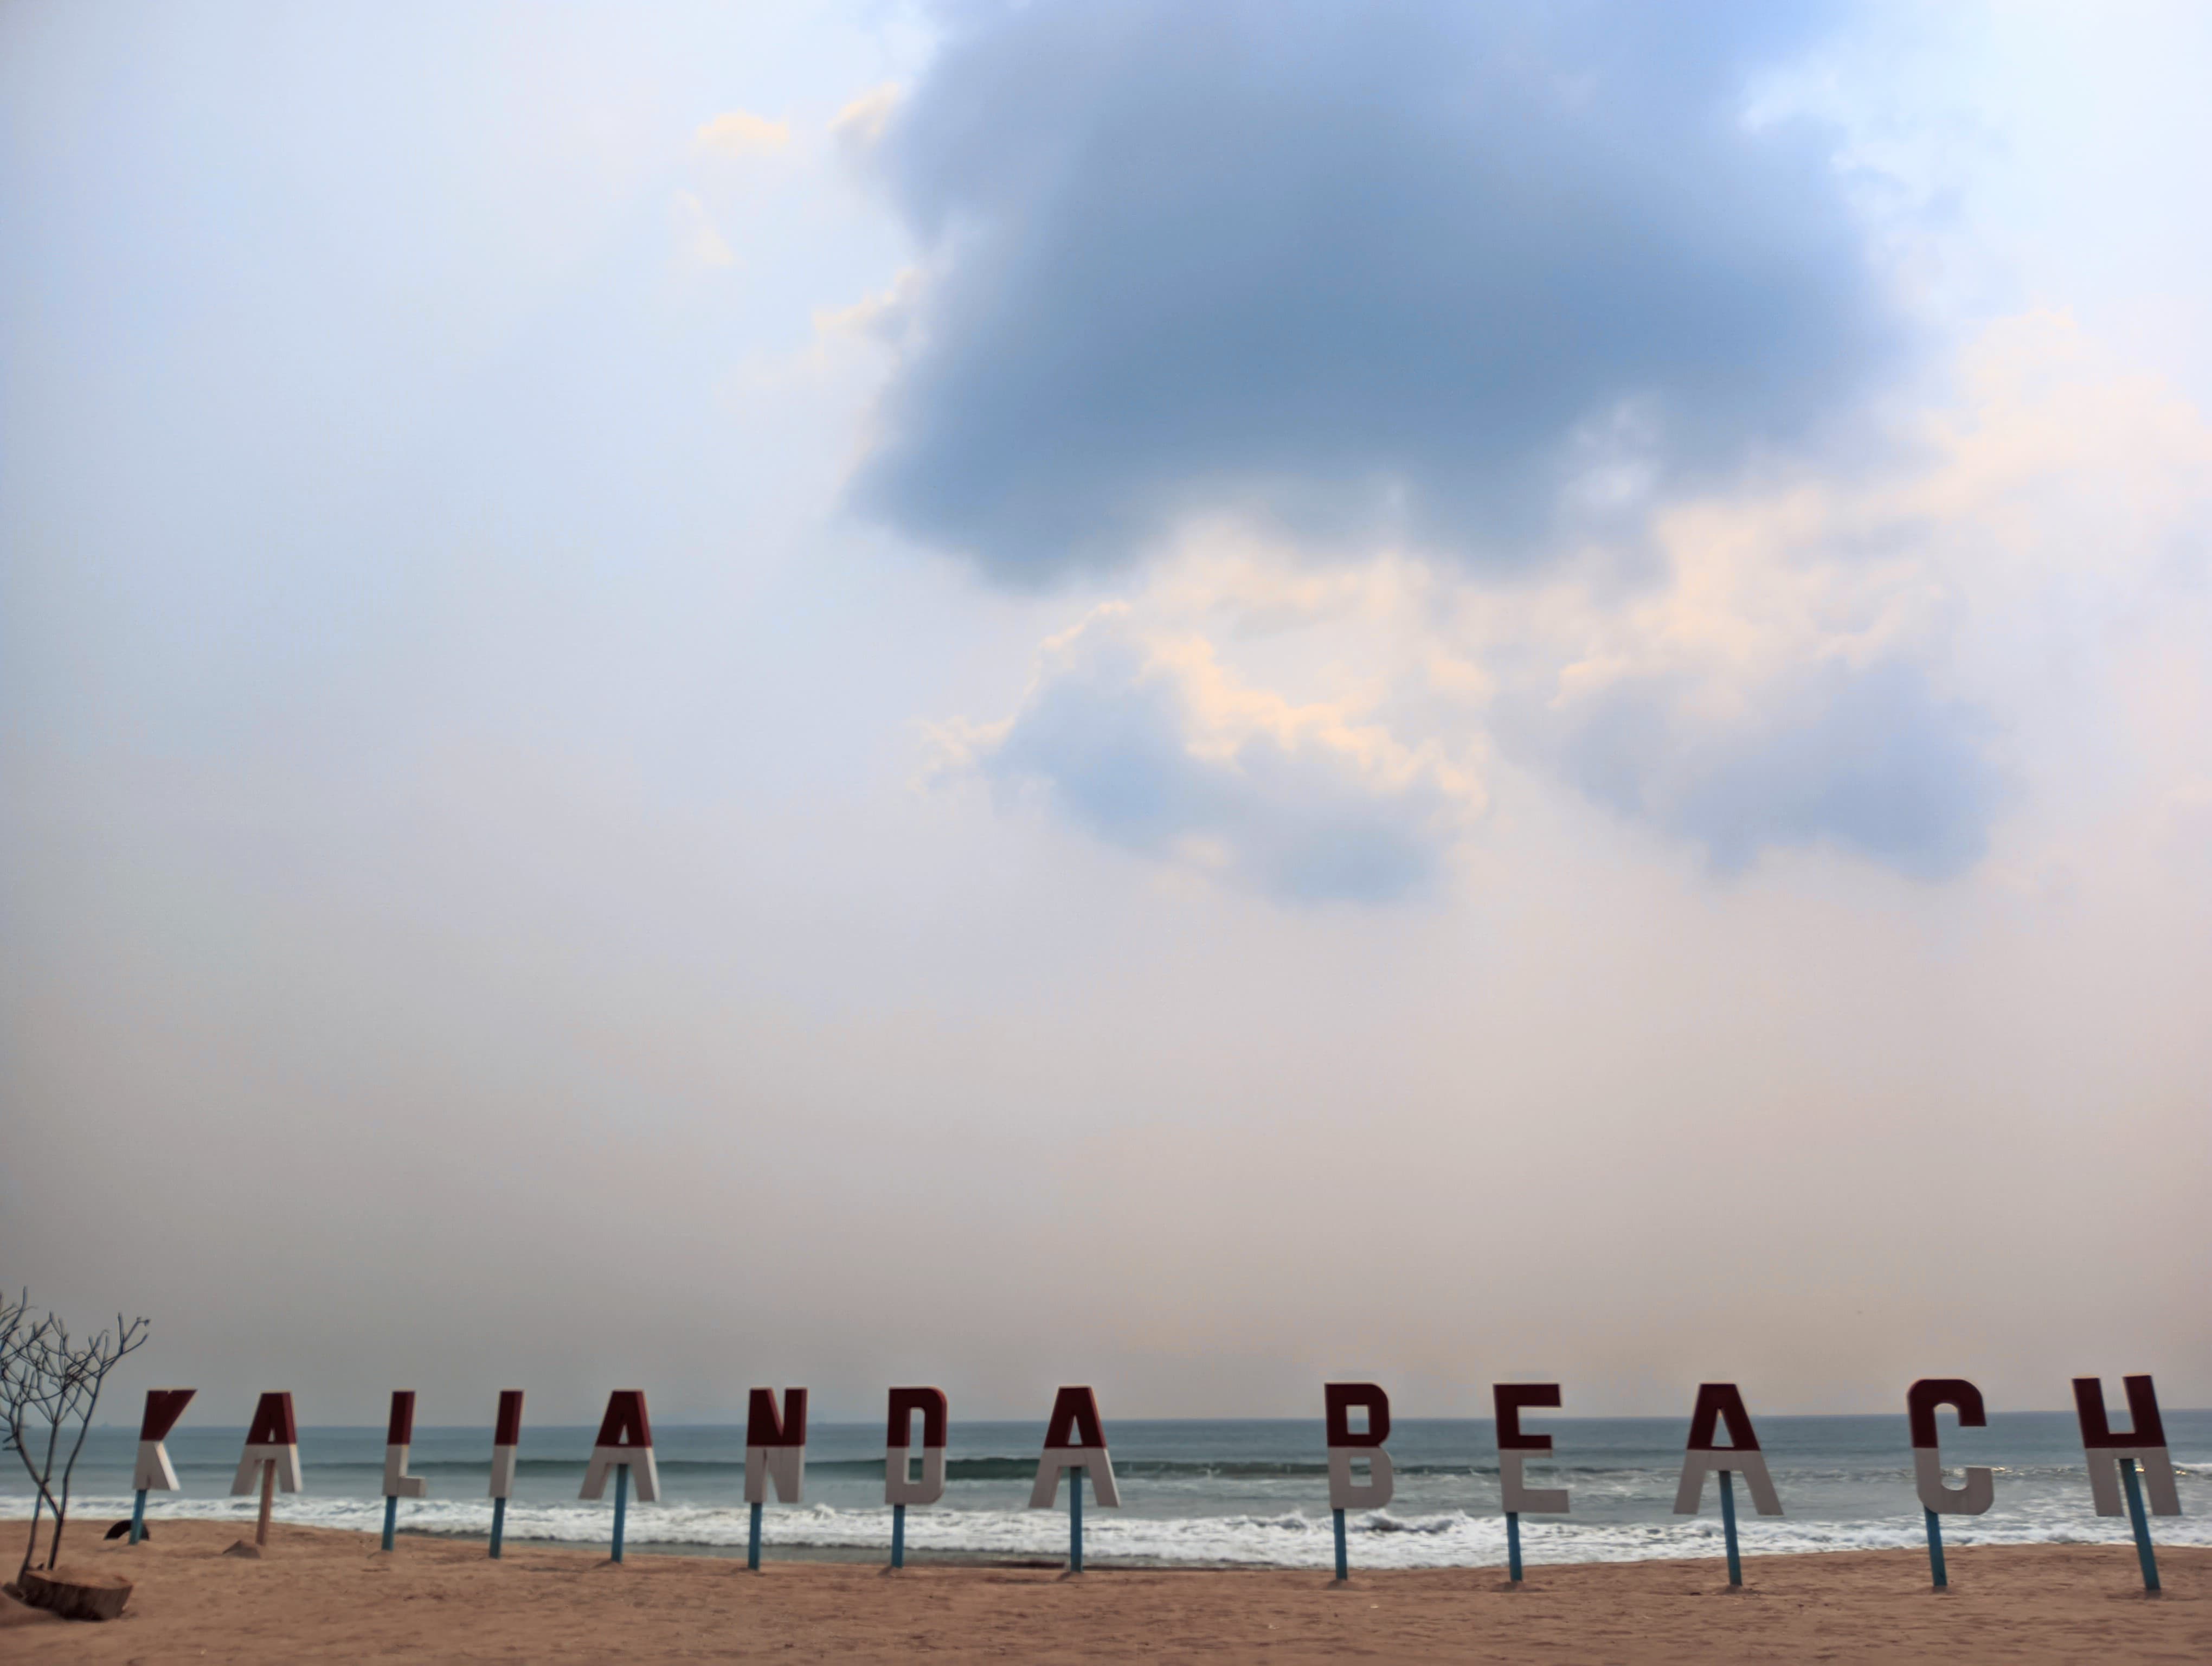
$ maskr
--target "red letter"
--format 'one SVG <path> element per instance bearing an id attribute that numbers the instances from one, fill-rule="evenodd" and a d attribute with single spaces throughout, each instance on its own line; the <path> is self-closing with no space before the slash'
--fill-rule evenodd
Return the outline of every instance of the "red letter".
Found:
<path id="1" fill-rule="evenodd" d="M 657 1469 L 644 1395 L 641 1390 L 619 1390 L 611 1392 L 579 1498 L 593 1501 L 602 1497 L 608 1475 L 618 1466 L 629 1465 L 640 1503 L 655 1502 L 658 1498 Z"/>
<path id="2" fill-rule="evenodd" d="M 773 1392 L 763 1387 L 750 1391 L 744 1493 L 747 1503 L 765 1503 L 771 1479 L 778 1497 L 785 1503 L 801 1502 L 806 1426 L 807 1390 L 804 1388 L 787 1388 L 782 1416 L 779 1417 Z"/>
<path id="3" fill-rule="evenodd" d="M 1051 1509 L 1055 1503 L 1060 1475 L 1064 1470 L 1080 1468 L 1086 1470 L 1099 1504 L 1118 1508 L 1118 1492 L 1094 1393 L 1089 1386 L 1062 1386 L 1057 1392 L 1030 1503 L 1031 1509 Z"/>
<path id="4" fill-rule="evenodd" d="M 1961 1426 L 1981 1427 L 1986 1425 L 1983 1398 L 1975 1385 L 1964 1379 L 1922 1379 L 1912 1384 L 1908 1393 L 1908 1417 L 1915 1462 L 1917 1490 L 1924 1509 L 1936 1513 L 1980 1514 L 1990 1509 L 1993 1501 L 1993 1473 L 1986 1468 L 1968 1468 L 1964 1487 L 1952 1489 L 1944 1485 L 1936 1414 L 1939 1406 L 1954 1407 Z"/>
<path id="5" fill-rule="evenodd" d="M 513 1496 L 524 1398 L 523 1390 L 511 1389 L 501 1391 L 496 1420 L 489 1496 L 495 1499 Z"/>
<path id="6" fill-rule="evenodd" d="M 933 1387 L 895 1387 L 890 1389 L 886 1443 L 885 1504 L 930 1505 L 942 1499 L 945 1482 L 945 1450 L 948 1430 L 948 1401 L 943 1390 Z M 908 1457 L 912 1419 L 917 1413 L 922 1417 L 922 1474 L 918 1481 L 910 1476 Z"/>
<path id="7" fill-rule="evenodd" d="M 2115 1434 L 2109 1427 L 2100 1377 L 2080 1377 L 2073 1380 L 2078 1417 L 2097 1513 L 2103 1517 L 2124 1514 L 2117 1460 L 2130 1456 L 2139 1463 L 2154 1514 L 2180 1514 L 2176 1481 L 2150 1375 L 2136 1375 L 2124 1378 L 2132 1427 L 2127 1434 Z"/>
<path id="8" fill-rule="evenodd" d="M 1699 1386 L 1674 1508 L 1675 1513 L 1696 1515 L 1699 1510 L 1705 1475 L 1714 1471 L 1729 1471 L 1743 1474 L 1759 1514 L 1778 1516 L 1784 1512 L 1768 1473 L 1751 1420 L 1735 1384 L 1707 1383 Z M 1719 1422 L 1726 1421 L 1733 1445 L 1724 1448 L 1715 1445 Z"/>
<path id="9" fill-rule="evenodd" d="M 1528 1453 L 1552 1451 L 1553 1443 L 1551 1435 L 1524 1433 L 1519 1426 L 1519 1414 L 1523 1408 L 1558 1408 L 1563 1403 L 1559 1384 L 1494 1384 L 1493 1395 L 1501 1477 L 1502 1509 L 1509 1512 L 1569 1512 L 1569 1493 L 1565 1488 L 1530 1489 L 1524 1483 L 1523 1467 Z"/>
<path id="10" fill-rule="evenodd" d="M 296 1428 L 290 1393 L 271 1391 L 261 1395 L 232 1488 L 233 1495 L 248 1495 L 257 1490 L 261 1464 L 275 1464 L 277 1484 L 283 1491 L 296 1493 L 301 1489 Z"/>
<path id="11" fill-rule="evenodd" d="M 1381 1509 L 1389 1503 L 1394 1493 L 1394 1470 L 1383 1444 L 1391 1430 L 1388 1395 L 1376 1383 L 1327 1383 L 1323 1386 L 1331 1509 Z M 1366 1410 L 1369 1425 L 1364 1432 L 1354 1432 L 1350 1427 L 1350 1412 L 1356 1407 Z M 1356 1456 L 1364 1456 L 1370 1464 L 1370 1476 L 1364 1484 L 1353 1477 L 1352 1465 Z"/>
<path id="12" fill-rule="evenodd" d="M 132 1487 L 136 1490 L 178 1490 L 178 1482 L 164 1444 L 165 1438 L 179 1420 L 196 1391 L 190 1389 L 159 1389 L 148 1390 Z"/>
<path id="13" fill-rule="evenodd" d="M 387 1497 L 422 1498 L 427 1495 L 427 1481 L 406 1474 L 416 1397 L 415 1391 L 394 1391 L 391 1401 L 384 1479 L 384 1494 Z"/>

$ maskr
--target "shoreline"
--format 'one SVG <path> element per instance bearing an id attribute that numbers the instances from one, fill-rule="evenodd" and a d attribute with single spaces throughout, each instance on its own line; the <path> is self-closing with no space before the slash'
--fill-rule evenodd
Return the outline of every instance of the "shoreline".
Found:
<path id="1" fill-rule="evenodd" d="M 678 1661 L 708 1657 L 891 1660 L 927 1651 L 962 1657 L 1317 1661 L 1364 1655 L 1394 1660 L 1753 1663 L 1812 1658 L 2059 1666 L 2059 1663 L 2212 1657 L 2212 1547 L 2160 1547 L 2164 1595 L 2144 1596 L 2130 1547 L 2069 1545 L 1966 1547 L 1951 1554 L 1952 1589 L 1931 1591 L 1923 1554 L 1893 1549 L 1802 1553 L 1747 1559 L 1745 1588 L 1730 1591 L 1720 1558 L 1543 1565 L 1516 1590 L 1492 1568 L 1359 1571 L 1342 1587 L 1312 1570 L 1097 1567 L 1070 1578 L 1056 1565 L 921 1562 L 893 1577 L 873 1563 L 777 1558 L 750 1575 L 737 1559 L 634 1550 L 620 1566 L 587 1549 L 514 1541 L 495 1563 L 478 1541 L 434 1534 L 404 1535 L 389 1555 L 369 1533 L 276 1523 L 262 1560 L 223 1555 L 252 1526 L 232 1519 L 163 1518 L 143 1546 L 101 1540 L 106 1518 L 72 1522 L 64 1562 L 127 1575 L 136 1586 L 123 1619 L 103 1625 L 35 1620 L 8 1629 L 10 1661 L 117 1663 L 205 1653 L 249 1666 L 293 1661 Z M 27 1520 L 0 1522 L 0 1554 L 20 1558 Z"/>

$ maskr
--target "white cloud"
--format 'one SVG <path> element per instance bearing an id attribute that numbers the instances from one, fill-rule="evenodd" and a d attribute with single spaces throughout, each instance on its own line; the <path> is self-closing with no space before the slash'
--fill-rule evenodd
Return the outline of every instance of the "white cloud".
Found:
<path id="1" fill-rule="evenodd" d="M 1460 828 L 1480 812 L 1483 794 L 1474 780 L 1434 746 L 1407 746 L 1383 725 L 1339 703 L 1295 704 L 1227 674 L 1204 637 L 1148 633 L 1126 604 L 1109 604 L 1044 645 L 1036 676 L 1013 715 L 994 725 L 951 724 L 938 733 L 946 765 L 1045 799 L 1100 837 L 1128 849 L 1202 868 L 1282 897 L 1387 901 L 1428 884 Z"/>
<path id="2" fill-rule="evenodd" d="M 792 139 L 788 122 L 776 121 L 740 109 L 720 113 L 695 130 L 695 144 L 701 151 L 729 159 L 742 159 L 774 154 L 785 149 Z"/>
<path id="3" fill-rule="evenodd" d="M 675 197 L 674 212 L 677 258 L 680 265 L 696 269 L 725 268 L 737 264 L 737 256 L 714 227 L 705 204 L 694 193 L 679 191 Z"/>
<path id="4" fill-rule="evenodd" d="M 897 84 L 886 82 L 867 91 L 845 106 L 832 121 L 832 131 L 841 145 L 851 152 L 866 151 L 879 142 L 899 102 L 902 91 Z"/>

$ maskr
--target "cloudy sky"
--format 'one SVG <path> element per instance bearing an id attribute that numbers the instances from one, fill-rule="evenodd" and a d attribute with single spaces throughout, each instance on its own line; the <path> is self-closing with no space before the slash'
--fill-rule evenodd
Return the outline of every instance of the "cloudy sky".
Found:
<path id="1" fill-rule="evenodd" d="M 887 1382 L 942 1382 L 959 1414 L 1042 1417 L 1056 1383 L 1091 1380 L 1113 1415 L 1316 1415 L 1324 1377 L 1378 1379 L 1407 1414 L 1479 1412 L 1494 1377 L 1557 1374 L 1571 1411 L 1683 1413 L 1698 1379 L 1735 1377 L 1757 1410 L 1891 1409 L 1915 1376 L 1970 1375 L 2001 1409 L 2063 1406 L 2070 1374 L 2152 1370 L 2169 1405 L 2212 1404 L 2212 246 L 2201 198 L 2212 19 L 2202 7 L 1031 3 L 856 4 L 579 9 L 15 5 L 0 15 L 0 1279 L 85 1319 L 119 1305 L 157 1321 L 132 1380 L 198 1383 L 213 1422 L 286 1385 L 308 1422 L 366 1421 L 408 1384 L 433 1423 L 485 1422 L 501 1385 L 568 1420 L 637 1383 L 665 1419 L 731 1415 L 751 1383 L 810 1383 L 822 1414 L 875 1416 Z"/>

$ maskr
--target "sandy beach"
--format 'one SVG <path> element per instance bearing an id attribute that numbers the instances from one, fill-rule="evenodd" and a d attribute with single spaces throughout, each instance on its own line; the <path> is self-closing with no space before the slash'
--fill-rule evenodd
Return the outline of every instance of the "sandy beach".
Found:
<path id="1" fill-rule="evenodd" d="M 0 1654 L 11 1662 L 559 1661 L 668 1662 L 764 1657 L 878 1661 L 922 1654 L 1004 1658 L 1655 1662 L 2198 1662 L 2212 1658 L 2212 1550 L 2175 1548 L 2161 1554 L 2165 1595 L 2146 1600 L 2127 1545 L 1996 1547 L 1954 1550 L 1949 1592 L 1930 1591 L 1923 1560 L 1910 1552 L 1867 1552 L 1762 1559 L 1747 1567 L 1747 1589 L 1730 1595 L 1719 1561 L 1595 1564 L 1536 1569 L 1519 1592 L 1491 1569 L 1358 1573 L 1346 1588 L 1309 1572 L 1094 1570 L 1076 1580 L 1031 1567 L 917 1567 L 894 1577 L 868 1566 L 811 1562 L 771 1564 L 756 1577 L 726 1559 L 635 1554 L 618 1567 L 589 1552 L 514 1544 L 496 1564 L 473 1541 L 406 1537 L 386 1556 L 367 1535 L 278 1526 L 263 1560 L 223 1558 L 236 1523 L 160 1522 L 155 1541 L 135 1548 L 100 1540 L 105 1521 L 72 1524 L 69 1562 L 126 1571 L 136 1584 L 125 1617 L 105 1625 L 9 1616 Z M 27 1523 L 7 1526 L 11 1566 Z"/>

